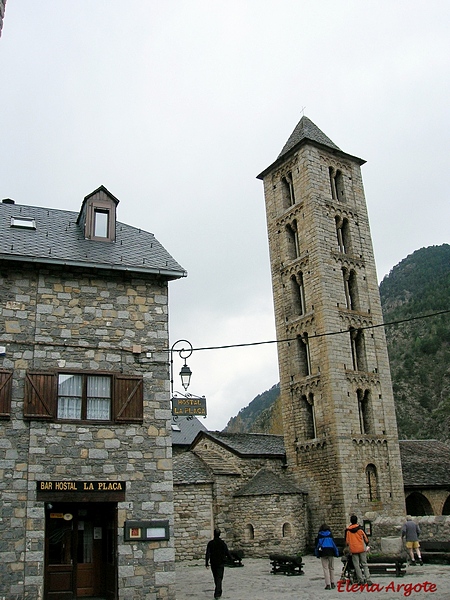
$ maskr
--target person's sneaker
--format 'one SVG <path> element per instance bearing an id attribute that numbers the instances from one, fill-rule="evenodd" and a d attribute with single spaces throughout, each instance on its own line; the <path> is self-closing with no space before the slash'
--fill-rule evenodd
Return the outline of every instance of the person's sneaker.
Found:
<path id="1" fill-rule="evenodd" d="M 373 585 L 371 581 L 372 580 L 367 580 L 366 583 L 368 586 L 372 586 Z"/>
<path id="2" fill-rule="evenodd" d="M 416 561 L 414 560 L 412 561 L 410 561 L 411 566 L 416 566 Z"/>
<path id="3" fill-rule="evenodd" d="M 325 590 L 331 590 L 331 586 L 330 585 L 326 585 L 325 588 Z"/>
<path id="4" fill-rule="evenodd" d="M 331 583 L 331 589 L 335 589 L 335 587 L 336 587 L 334 583 Z"/>
<path id="5" fill-rule="evenodd" d="M 422 566 L 423 566 L 423 560 L 421 559 L 419 559 L 419 565 Z"/>

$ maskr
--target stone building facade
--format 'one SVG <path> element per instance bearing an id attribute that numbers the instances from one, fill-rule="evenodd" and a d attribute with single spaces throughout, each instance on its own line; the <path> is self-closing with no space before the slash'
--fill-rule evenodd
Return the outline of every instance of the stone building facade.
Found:
<path id="1" fill-rule="evenodd" d="M 289 472 L 307 489 L 313 532 L 324 519 L 336 530 L 342 530 L 352 512 L 363 513 L 370 511 L 385 515 L 404 514 L 405 507 L 395 411 L 385 337 L 380 325 L 383 321 L 367 211 L 360 168 L 364 161 L 342 151 L 307 118 L 303 117 L 274 163 L 258 176 L 264 184 L 276 325 L 285 444 Z"/>
<path id="2" fill-rule="evenodd" d="M 303 553 L 311 548 L 310 525 L 307 495 L 292 483 L 292 475 L 286 467 L 283 436 L 208 432 L 199 421 L 180 418 L 176 423 L 177 430 L 173 431 L 175 533 L 176 561 L 201 559 L 215 526 L 221 526 L 225 539 L 232 549 L 243 551 L 245 557 L 266 557 L 273 552 L 291 554 Z M 421 524 L 423 540 L 447 541 L 450 518 L 450 446 L 435 440 L 400 440 L 400 448 L 407 513 Z M 405 518 L 404 514 L 386 516 L 375 511 L 359 512 L 360 520 L 370 520 L 371 548 L 381 552 L 383 538 L 397 538 Z M 342 538 L 343 530 L 335 529 L 335 535 Z"/>
<path id="3" fill-rule="evenodd" d="M 174 533 L 168 361 L 168 281 L 187 275 L 151 234 L 116 221 L 117 201 L 103 186 L 85 198 L 79 213 L 14 204 L 10 199 L 0 204 L 0 490 L 2 510 L 0 524 L 0 598 L 60 600 L 82 597 L 117 599 L 174 599 Z"/>
<path id="4" fill-rule="evenodd" d="M 304 491 L 292 481 L 286 473 L 284 446 L 282 436 L 258 434 L 229 434 L 216 432 L 200 431 L 187 452 L 174 454 L 175 543 L 177 560 L 202 558 L 207 543 L 211 538 L 214 527 L 219 527 L 230 548 L 243 551 L 245 556 L 266 557 L 272 552 L 302 552 L 307 542 L 307 522 L 306 497 Z"/>

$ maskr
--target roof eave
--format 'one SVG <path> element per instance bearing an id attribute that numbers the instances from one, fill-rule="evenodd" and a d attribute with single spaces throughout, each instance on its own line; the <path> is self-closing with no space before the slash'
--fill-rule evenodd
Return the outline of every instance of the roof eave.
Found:
<path id="1" fill-rule="evenodd" d="M 63 260 L 40 257 L 32 257 L 25 255 L 18 255 L 0 254 L 0 260 L 30 263 L 37 264 L 49 264 L 59 266 L 65 266 L 109 270 L 124 272 L 132 272 L 162 276 L 168 279 L 177 279 L 187 277 L 187 271 L 183 270 L 181 271 L 170 269 L 144 268 L 130 265 L 126 266 L 106 263 L 94 263 L 87 261 Z"/>
<path id="2" fill-rule="evenodd" d="M 257 176 L 257 179 L 263 180 L 266 175 L 272 171 L 289 158 L 304 145 L 308 144 L 327 151 L 328 153 L 333 154 L 342 158 L 345 158 L 355 162 L 361 166 L 367 162 L 364 159 L 351 155 L 342 151 L 310 139 L 304 138 L 297 144 L 287 152 L 280 156 L 268 167 Z"/>

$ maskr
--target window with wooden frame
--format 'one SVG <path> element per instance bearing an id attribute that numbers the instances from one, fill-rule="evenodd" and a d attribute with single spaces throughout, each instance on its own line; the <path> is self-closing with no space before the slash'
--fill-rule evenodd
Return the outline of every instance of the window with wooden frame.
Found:
<path id="1" fill-rule="evenodd" d="M 12 371 L 4 370 L 0 370 L 0 419 L 9 419 L 11 415 L 11 404 L 12 382 Z"/>
<path id="2" fill-rule="evenodd" d="M 113 373 L 93 372 L 78 372 L 62 371 L 60 372 L 28 372 L 26 376 L 24 406 L 24 418 L 33 419 L 56 420 L 88 422 L 143 422 L 143 376 L 135 376 Z"/>
<path id="3" fill-rule="evenodd" d="M 110 229 L 109 223 L 110 219 L 110 212 L 107 210 L 94 208 L 94 238 L 108 238 Z"/>

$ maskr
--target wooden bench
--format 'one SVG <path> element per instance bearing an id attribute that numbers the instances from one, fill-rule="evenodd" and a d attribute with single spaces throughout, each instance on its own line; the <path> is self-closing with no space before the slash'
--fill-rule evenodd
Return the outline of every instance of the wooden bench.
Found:
<path id="1" fill-rule="evenodd" d="M 406 564 L 407 560 L 405 555 L 398 556 L 396 555 L 388 556 L 390 555 L 371 555 L 369 554 L 367 558 L 369 569 L 371 574 L 387 574 L 394 575 L 397 577 L 403 577 L 406 572 Z"/>
<path id="2" fill-rule="evenodd" d="M 227 557 L 225 561 L 225 565 L 228 567 L 243 567 L 242 560 L 244 554 L 242 550 L 231 550 L 229 551 L 231 558 L 231 560 Z"/>
<path id="3" fill-rule="evenodd" d="M 302 557 L 298 556 L 293 556 L 277 554 L 272 554 L 268 556 L 272 566 L 271 574 L 276 574 L 281 573 L 287 575 L 304 575 Z"/>
<path id="4" fill-rule="evenodd" d="M 431 540 L 427 540 L 423 541 L 420 541 L 420 548 L 423 561 L 427 563 L 442 564 L 450 564 L 450 542 L 443 542 Z"/>

